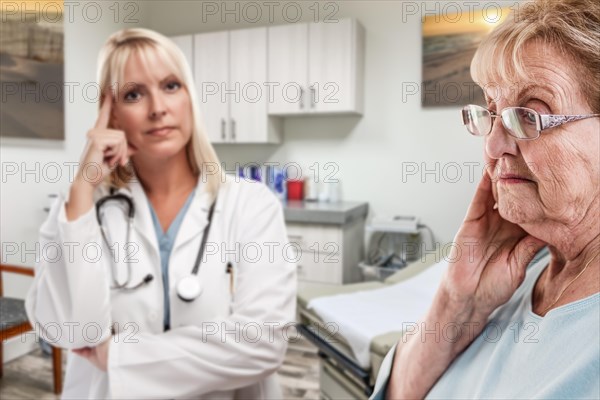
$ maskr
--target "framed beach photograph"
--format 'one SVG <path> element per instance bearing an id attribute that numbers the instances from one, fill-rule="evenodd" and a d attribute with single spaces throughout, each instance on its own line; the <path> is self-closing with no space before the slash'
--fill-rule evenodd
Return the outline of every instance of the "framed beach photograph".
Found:
<path id="1" fill-rule="evenodd" d="M 497 8 L 491 7 L 481 10 L 472 9 L 461 13 L 450 13 L 425 16 L 422 26 L 422 81 L 421 90 L 423 107 L 463 106 L 467 104 L 485 104 L 483 92 L 472 80 L 470 74 L 470 63 L 482 39 L 510 14 L 511 10 L 507 8 Z"/>
<path id="2" fill-rule="evenodd" d="M 14 138 L 64 140 L 64 26 L 63 22 L 64 4 L 63 0 L 39 1 L 23 2 L 31 12 L 23 13 L 15 9 L 20 3 L 10 2 L 1 2 L 0 15 L 2 22 L 0 26 L 0 82 L 2 89 L 2 100 L 0 111 L 0 136 Z"/>

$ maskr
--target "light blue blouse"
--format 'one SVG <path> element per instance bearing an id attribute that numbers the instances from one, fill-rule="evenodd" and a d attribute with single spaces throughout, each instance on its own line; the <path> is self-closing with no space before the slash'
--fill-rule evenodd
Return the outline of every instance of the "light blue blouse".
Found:
<path id="1" fill-rule="evenodd" d="M 496 310 L 490 317 L 484 330 L 461 355 L 457 357 L 440 378 L 427 395 L 428 399 L 593 399 L 600 399 L 600 292 L 574 302 L 555 308 L 542 317 L 532 311 L 532 292 L 537 279 L 548 264 L 551 256 L 547 255 L 528 268 L 525 280 L 507 303 Z M 384 399 L 395 350 L 395 346 L 387 356 L 381 369 L 373 399 Z"/>
<path id="2" fill-rule="evenodd" d="M 170 255 L 178 232 L 181 224 L 195 194 L 195 190 L 193 190 L 169 227 L 166 232 L 163 232 L 160 222 L 152 205 L 148 199 L 148 201 L 160 251 L 163 286 L 164 302 L 164 312 L 163 323 L 165 332 L 170 329 L 170 312 L 169 289 L 169 276 L 168 271 Z M 192 267 L 190 263 L 190 272 Z"/>

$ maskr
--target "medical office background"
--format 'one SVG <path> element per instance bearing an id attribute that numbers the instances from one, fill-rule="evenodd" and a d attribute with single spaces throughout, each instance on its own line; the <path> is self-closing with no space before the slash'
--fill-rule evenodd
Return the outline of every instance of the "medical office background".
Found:
<path id="1" fill-rule="evenodd" d="M 296 21 L 295 10 L 302 10 L 298 22 L 321 21 L 331 15 L 336 19 L 355 18 L 365 29 L 363 114 L 321 115 L 286 117 L 281 119 L 282 131 L 280 144 L 215 144 L 217 153 L 229 172 L 238 164 L 253 163 L 295 163 L 304 167 L 319 165 L 321 174 L 331 173 L 324 168 L 328 162 L 336 165 L 334 178 L 339 180 L 340 197 L 345 201 L 363 201 L 369 204 L 369 219 L 375 216 L 414 215 L 431 228 L 440 247 L 451 241 L 463 217 L 483 169 L 482 141 L 467 134 L 460 120 L 460 104 L 440 107 L 423 107 L 419 89 L 422 78 L 422 19 L 423 15 L 464 10 L 479 10 L 489 2 L 326 1 L 292 2 L 255 2 L 263 13 L 258 21 L 247 19 L 241 11 L 248 2 L 208 2 L 188 1 L 97 1 L 102 10 L 102 17 L 92 22 L 82 16 L 83 2 L 68 2 L 73 6 L 64 22 L 64 80 L 81 84 L 95 82 L 97 54 L 102 44 L 111 33 L 124 27 L 143 27 L 153 29 L 169 36 L 287 24 L 291 17 L 282 11 L 287 9 Z M 70 100 L 64 103 L 64 140 L 28 140 L 3 137 L 0 155 L 4 165 L 18 165 L 17 174 L 6 175 L 3 167 L 1 198 L 2 263 L 33 266 L 39 228 L 45 218 L 50 194 L 68 190 L 68 169 L 64 167 L 59 182 L 49 182 L 41 172 L 46 163 L 78 162 L 87 133 L 97 115 L 97 103 L 85 99 L 80 89 L 75 89 Z M 4 295 L 24 298 L 31 282 L 28 278 L 5 274 L 4 279 Z M 37 345 L 31 341 L 23 343 L 17 337 L 4 345 L 4 363 L 32 350 Z M 18 254 L 8 254 L 5 250 L 9 243 L 19 245 Z M 207 2 L 216 7 L 216 14 L 206 14 Z"/>

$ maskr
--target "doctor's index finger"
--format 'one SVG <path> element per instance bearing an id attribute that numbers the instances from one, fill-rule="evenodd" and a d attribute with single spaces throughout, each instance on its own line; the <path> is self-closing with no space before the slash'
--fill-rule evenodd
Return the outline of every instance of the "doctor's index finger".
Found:
<path id="1" fill-rule="evenodd" d="M 95 126 L 96 129 L 101 128 L 107 128 L 109 123 L 112 107 L 113 96 L 112 92 L 110 88 L 104 91 L 102 102 L 99 112 L 97 120 Z"/>

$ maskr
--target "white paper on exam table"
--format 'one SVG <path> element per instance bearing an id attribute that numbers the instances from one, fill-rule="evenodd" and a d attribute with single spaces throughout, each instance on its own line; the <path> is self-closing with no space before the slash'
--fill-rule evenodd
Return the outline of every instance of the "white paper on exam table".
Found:
<path id="1" fill-rule="evenodd" d="M 418 323 L 427 311 L 448 265 L 447 261 L 443 260 L 419 274 L 405 281 L 379 289 L 315 298 L 308 303 L 307 308 L 315 311 L 323 321 L 337 324 L 339 334 L 347 340 L 360 366 L 367 369 L 370 363 L 369 358 L 370 343 L 376 336 L 393 331 L 401 331 L 404 323 Z"/>

